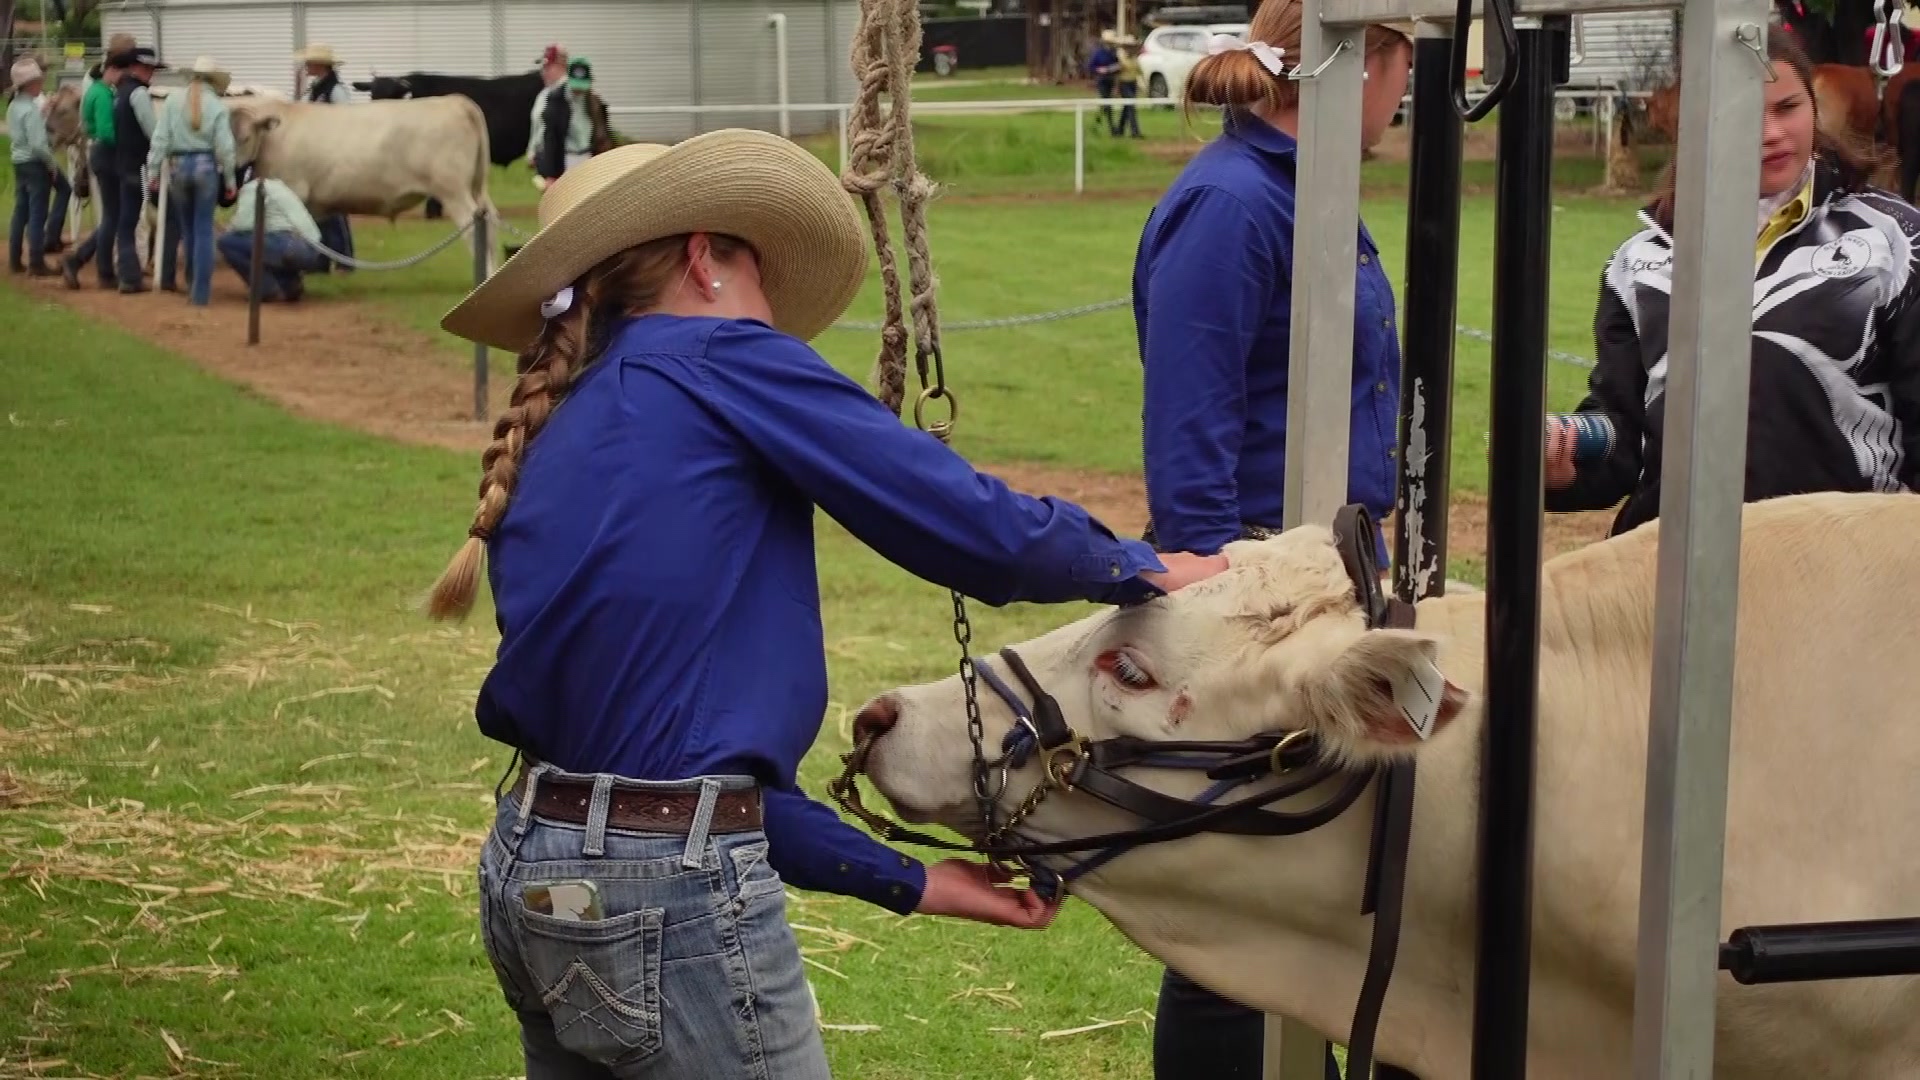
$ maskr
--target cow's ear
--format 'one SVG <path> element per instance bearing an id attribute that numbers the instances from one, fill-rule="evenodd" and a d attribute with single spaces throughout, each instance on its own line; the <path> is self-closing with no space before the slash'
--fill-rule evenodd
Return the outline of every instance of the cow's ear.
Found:
<path id="1" fill-rule="evenodd" d="M 1320 671 L 1300 680 L 1299 689 L 1304 720 L 1330 750 L 1349 760 L 1374 760 L 1406 754 L 1451 722 L 1470 701 L 1470 695 L 1448 679 L 1437 665 L 1437 641 L 1416 631 L 1380 629 L 1365 631 Z"/>
<path id="2" fill-rule="evenodd" d="M 373 84 L 369 81 L 355 81 L 350 84 L 353 89 L 364 93 L 372 90 Z"/>
<path id="3" fill-rule="evenodd" d="M 277 128 L 281 123 L 281 118 L 277 116 L 270 116 L 262 119 L 259 124 L 259 128 L 263 133 L 271 131 Z"/>

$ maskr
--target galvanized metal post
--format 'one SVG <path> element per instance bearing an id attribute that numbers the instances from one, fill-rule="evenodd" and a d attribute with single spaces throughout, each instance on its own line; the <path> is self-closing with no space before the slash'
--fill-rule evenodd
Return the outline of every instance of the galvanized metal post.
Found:
<path id="1" fill-rule="evenodd" d="M 1479 929 L 1475 973 L 1472 1074 L 1478 1080 L 1525 1077 L 1529 1010 L 1534 774 L 1542 532 L 1547 325 L 1556 59 L 1566 43 L 1563 30 L 1534 19 L 1517 19 L 1516 81 L 1500 106 L 1496 196 L 1493 335 L 1490 407 L 1486 636 L 1484 702 L 1486 719 L 1480 809 Z"/>
<path id="2" fill-rule="evenodd" d="M 1410 602 L 1445 592 L 1449 512 L 1452 393 L 1456 319 L 1463 124 L 1451 101 L 1448 67 L 1454 32 L 1451 22 L 1417 23 L 1409 123 L 1411 129 L 1407 243 L 1403 275 L 1402 370 L 1398 444 L 1401 456 L 1394 543 L 1394 585 L 1397 596 Z"/>
<path id="3" fill-rule="evenodd" d="M 1705 1078 L 1713 1073 L 1715 997 L 1722 908 L 1722 880 L 1752 331 L 1753 215 L 1747 196 L 1758 192 L 1763 80 L 1773 66 L 1763 58 L 1769 8 L 1764 0 L 1687 0 L 1684 19 L 1681 93 L 1674 223 L 1674 264 L 1646 786 L 1634 1034 L 1634 1075 L 1641 1080 Z"/>
<path id="4" fill-rule="evenodd" d="M 1299 81 L 1297 204 L 1314 209 L 1296 219 L 1289 371 L 1286 460 L 1282 525 L 1289 528 L 1310 522 L 1330 526 L 1348 491 L 1354 298 L 1357 279 L 1363 31 L 1357 27 L 1337 28 L 1324 25 L 1320 17 L 1323 0 L 1304 0 L 1300 70 L 1317 74 Z M 1265 1029 L 1267 1080 L 1322 1080 L 1327 1042 L 1318 1032 L 1289 1018 L 1269 1016 Z M 1249 115 L 1241 122 L 1262 123 Z"/>

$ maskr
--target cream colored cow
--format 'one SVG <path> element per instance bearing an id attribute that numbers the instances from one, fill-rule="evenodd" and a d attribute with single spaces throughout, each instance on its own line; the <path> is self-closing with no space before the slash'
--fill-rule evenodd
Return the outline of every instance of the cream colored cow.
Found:
<path id="1" fill-rule="evenodd" d="M 1311 527 L 1227 547 L 1234 569 L 1147 606 L 1105 611 L 1015 647 L 1081 735 L 1231 740 L 1274 729 L 1308 727 L 1350 759 L 1412 753 L 1419 764 L 1403 941 L 1380 1032 L 1378 1057 L 1434 1080 L 1466 1078 L 1469 1064 L 1485 596 L 1451 596 L 1419 604 L 1417 631 L 1366 630 L 1327 529 Z M 1723 926 L 1920 915 L 1920 498 L 1910 495 L 1806 495 L 1748 506 L 1744 526 Z M 1558 1080 L 1629 1077 L 1657 524 L 1548 562 L 1541 611 L 1530 1075 Z M 1205 837 L 1134 850 L 1073 887 L 1143 949 L 1217 992 L 1344 1038 L 1360 985 L 1372 921 L 1358 914 L 1373 803 L 1372 792 L 1322 830 L 1291 838 Z M 1715 1075 L 1722 1078 L 1920 1077 L 1920 978 L 1743 987 L 1721 976 Z M 863 717 L 885 731 L 868 761 L 873 781 L 905 817 L 977 832 L 960 683 L 955 677 L 876 698 Z M 1387 691 L 1430 657 L 1453 686 L 1439 725 L 1425 743 L 1412 733 Z M 1056 840 L 1129 825 L 1131 819 L 1081 795 L 1053 793 L 1031 820 L 1031 836 Z M 1186 796 L 1206 783 L 1187 774 L 1140 772 L 1135 779 Z M 988 740 L 997 748 L 1011 715 L 982 685 Z M 1031 764 L 1009 782 L 1009 806 L 1038 779 Z"/>

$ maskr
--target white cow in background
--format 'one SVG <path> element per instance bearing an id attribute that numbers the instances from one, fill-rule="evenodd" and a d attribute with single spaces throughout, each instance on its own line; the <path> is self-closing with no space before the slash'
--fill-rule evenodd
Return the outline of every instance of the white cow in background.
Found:
<path id="1" fill-rule="evenodd" d="M 1485 596 L 1449 596 L 1419 603 L 1417 631 L 1367 630 L 1328 529 L 1313 527 L 1226 548 L 1234 569 L 1151 604 L 1099 613 L 1015 648 L 1085 737 L 1230 739 L 1303 726 L 1351 760 L 1410 753 L 1419 763 L 1402 943 L 1379 1034 L 1378 1057 L 1430 1080 L 1462 1080 L 1469 1075 Z M 1754 503 L 1745 510 L 1722 926 L 1920 916 L 1920 543 L 1920 497 L 1825 493 Z M 1615 1080 L 1629 1076 L 1658 523 L 1549 561 L 1542 585 L 1529 1073 L 1554 1080 Z M 1365 966 L 1371 920 L 1358 914 L 1374 801 L 1373 789 L 1330 826 L 1288 839 L 1209 836 L 1133 850 L 1073 886 L 1140 947 L 1216 992 L 1345 1038 Z M 1920 1077 L 1920 978 L 1741 986 L 1720 976 L 1714 1076 L 1727 1080 Z M 957 676 L 881 696 L 859 721 L 880 731 L 867 763 L 874 782 L 905 818 L 978 833 L 961 685 Z M 1053 792 L 1023 830 L 1038 839 L 1066 839 L 1139 823 L 1084 795 Z M 1393 704 L 1389 689 L 1431 659 L 1453 686 L 1438 729 L 1423 744 Z M 1185 797 L 1207 783 L 1189 773 L 1140 771 L 1134 779 Z M 982 682 L 988 746 L 997 749 L 1012 717 Z M 1007 784 L 1009 808 L 1039 779 L 1031 763 Z M 1111 654 L 1125 651 L 1147 681 L 1119 682 Z"/>
<path id="2" fill-rule="evenodd" d="M 259 175 L 281 179 L 316 217 L 335 212 L 393 217 L 434 197 L 441 201 L 451 222 L 466 223 L 482 208 L 495 217 L 487 189 L 490 160 L 487 126 L 479 107 L 463 96 L 450 96 L 331 105 L 248 97 L 229 100 L 240 162 L 253 162 Z"/>

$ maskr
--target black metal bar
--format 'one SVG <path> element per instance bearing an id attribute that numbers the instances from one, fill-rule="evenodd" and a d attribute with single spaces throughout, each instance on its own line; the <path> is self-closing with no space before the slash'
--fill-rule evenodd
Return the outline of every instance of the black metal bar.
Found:
<path id="1" fill-rule="evenodd" d="M 1472 1066 L 1474 1080 L 1525 1078 L 1529 1004 L 1540 566 L 1542 545 L 1544 436 L 1555 54 L 1567 47 L 1563 19 L 1555 30 L 1528 19 L 1517 30 L 1515 85 L 1500 110 L 1496 192 L 1493 336 L 1490 403 L 1485 722 L 1480 831 L 1479 933 L 1476 958 Z"/>
<path id="2" fill-rule="evenodd" d="M 1920 975 L 1920 918 L 1757 926 L 1735 930 L 1720 950 L 1719 969 L 1728 971 L 1737 982 L 1749 985 L 1787 982 Z"/>
<path id="3" fill-rule="evenodd" d="M 1408 235 L 1403 278 L 1402 363 L 1398 444 L 1401 450 L 1393 545 L 1394 592 L 1406 602 L 1443 594 L 1447 570 L 1453 370 L 1456 317 L 1463 125 L 1452 103 L 1449 67 L 1452 38 L 1448 23 L 1417 24 L 1409 122 L 1411 171 L 1408 200 Z"/>

